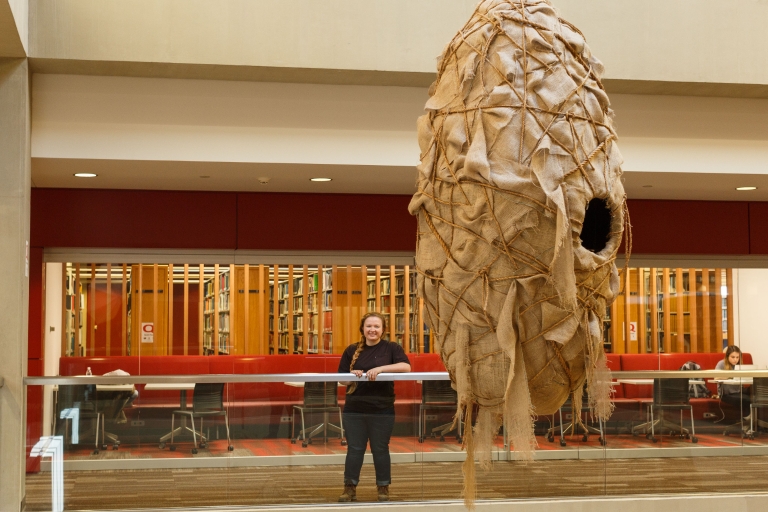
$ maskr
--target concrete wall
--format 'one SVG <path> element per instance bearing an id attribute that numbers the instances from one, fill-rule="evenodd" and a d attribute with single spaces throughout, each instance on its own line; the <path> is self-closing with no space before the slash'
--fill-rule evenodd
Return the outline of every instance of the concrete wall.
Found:
<path id="1" fill-rule="evenodd" d="M 294 75 L 297 70 L 347 70 L 355 74 L 336 74 L 337 83 L 388 83 L 396 74 L 401 84 L 428 85 L 436 69 L 435 59 L 472 12 L 477 0 L 294 0 L 288 8 L 283 0 L 112 0 L 30 0 L 30 54 L 38 66 L 51 68 L 82 65 L 82 72 L 109 74 L 120 64 L 123 73 L 186 74 L 190 69 L 168 67 L 161 64 L 225 66 L 240 67 L 229 78 L 248 78 L 247 67 L 273 70 L 262 77 L 276 81 L 302 81 Z M 561 15 L 583 30 L 594 52 L 607 66 L 607 79 L 627 81 L 768 85 L 768 33 L 762 25 L 768 17 L 768 1 L 746 0 L 724 3 L 718 0 L 556 0 Z M 304 75 L 310 80 L 334 80 L 333 76 Z"/>
<path id="2" fill-rule="evenodd" d="M 428 96 L 424 87 L 262 83 L 255 82 L 34 74 L 33 87 L 33 175 L 35 186 L 200 190 L 319 191 L 308 178 L 333 172 L 334 181 L 322 191 L 346 193 L 414 193 L 414 167 L 420 160 L 415 123 Z M 629 190 L 631 198 L 768 200 L 768 175 L 764 166 L 768 158 L 768 99 L 718 98 L 612 94 L 626 174 L 639 173 L 670 174 L 669 182 L 652 189 L 653 197 L 644 196 L 642 186 Z M 711 190 L 697 190 L 704 180 L 683 181 L 682 174 L 765 175 L 765 181 L 750 181 L 761 188 L 747 197 L 737 197 L 733 185 L 712 182 Z M 73 170 L 98 172 L 100 179 L 88 182 L 72 180 Z M 262 187 L 255 179 L 258 175 L 272 177 L 269 187 Z M 198 175 L 211 175 L 210 181 L 201 180 Z M 658 176 L 649 182 L 660 185 Z"/>
<path id="3" fill-rule="evenodd" d="M 0 511 L 18 511 L 24 494 L 25 400 L 26 391 L 21 381 L 27 371 L 27 352 L 29 281 L 29 270 L 30 168 L 30 114 L 28 68 L 26 60 L 0 60 L 0 166 L 0 326 L 0 374 L 6 382 L 0 390 Z"/>
<path id="4" fill-rule="evenodd" d="M 27 0 L 0 0 L 0 58 L 5 57 L 25 57 L 28 44 L 28 4 Z"/>

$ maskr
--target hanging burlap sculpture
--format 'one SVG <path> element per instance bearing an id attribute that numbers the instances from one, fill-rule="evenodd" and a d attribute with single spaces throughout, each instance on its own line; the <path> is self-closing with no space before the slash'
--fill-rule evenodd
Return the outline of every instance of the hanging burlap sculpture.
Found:
<path id="1" fill-rule="evenodd" d="M 465 498 L 470 506 L 474 493 L 474 457 L 488 468 L 493 440 L 503 422 L 507 436 L 519 458 L 531 459 L 536 444 L 531 423 L 534 416 L 553 414 L 572 393 L 578 411 L 586 381 L 590 408 L 598 418 L 607 419 L 611 412 L 610 377 L 602 347 L 603 316 L 619 291 L 619 278 L 614 261 L 628 219 L 624 189 L 620 180 L 622 159 L 617 146 L 609 101 L 600 81 L 604 66 L 592 56 L 581 32 L 558 16 L 549 0 L 481 1 L 471 18 L 442 53 L 437 76 L 418 126 L 421 160 L 418 170 L 418 190 L 410 204 L 410 212 L 418 218 L 417 285 L 440 353 L 459 396 L 458 414 L 466 423 Z M 477 413 L 474 431 L 469 427 Z"/>

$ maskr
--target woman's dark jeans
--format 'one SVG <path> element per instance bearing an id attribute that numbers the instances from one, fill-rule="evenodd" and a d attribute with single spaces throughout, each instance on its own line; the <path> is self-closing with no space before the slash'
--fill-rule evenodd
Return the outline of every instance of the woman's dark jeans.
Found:
<path id="1" fill-rule="evenodd" d="M 343 412 L 343 419 L 344 427 L 347 440 L 347 454 L 345 463 L 344 484 L 358 485 L 361 470 L 367 445 L 370 440 L 376 476 L 376 485 L 382 486 L 391 484 L 391 465 L 389 449 L 389 444 L 395 421 L 394 407 L 371 413 L 364 413 Z"/>

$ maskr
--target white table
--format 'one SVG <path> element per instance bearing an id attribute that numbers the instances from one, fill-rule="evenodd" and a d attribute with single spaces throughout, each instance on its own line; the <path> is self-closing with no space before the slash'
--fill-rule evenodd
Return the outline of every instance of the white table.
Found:
<path id="1" fill-rule="evenodd" d="M 119 392 L 126 391 L 131 392 L 135 389 L 133 384 L 96 384 L 97 391 L 112 392 Z"/>
<path id="2" fill-rule="evenodd" d="M 187 410 L 187 391 L 194 390 L 196 384 L 192 383 L 149 383 L 145 385 L 144 389 L 148 391 L 157 391 L 178 390 L 180 393 L 180 410 Z M 182 414 L 181 425 L 159 439 L 160 447 L 162 450 L 168 440 L 184 433 L 188 433 L 193 435 L 193 429 L 187 426 L 186 420 L 186 416 Z M 202 432 L 194 432 L 197 435 L 204 439 Z"/>
<path id="3" fill-rule="evenodd" d="M 710 382 L 713 383 L 728 385 L 749 385 L 753 384 L 753 378 L 749 377 L 734 377 L 736 378 L 720 379 L 711 379 Z"/>
<path id="4" fill-rule="evenodd" d="M 636 385 L 651 385 L 654 383 L 654 379 L 617 379 L 617 383 Z M 689 385 L 705 384 L 705 381 L 700 379 L 689 379 Z"/>

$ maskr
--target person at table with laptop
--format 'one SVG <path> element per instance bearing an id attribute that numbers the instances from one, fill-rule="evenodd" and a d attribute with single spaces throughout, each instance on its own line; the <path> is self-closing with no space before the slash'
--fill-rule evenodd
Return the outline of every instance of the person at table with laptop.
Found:
<path id="1" fill-rule="evenodd" d="M 742 385 L 738 384 L 734 384 L 718 383 L 718 393 L 722 401 L 728 404 L 738 408 L 742 411 L 750 411 L 751 398 L 749 392 L 742 389 Z M 737 346 L 733 345 L 727 347 L 725 352 L 724 359 L 718 362 L 715 368 L 717 370 L 734 370 L 739 369 L 744 365 L 741 365 L 741 351 Z M 744 418 L 749 420 L 749 415 Z"/>

